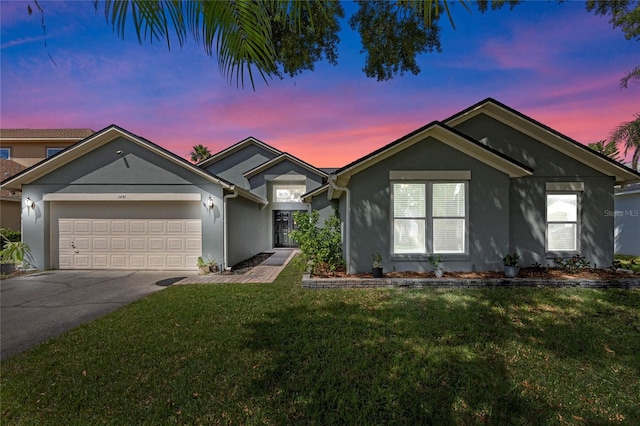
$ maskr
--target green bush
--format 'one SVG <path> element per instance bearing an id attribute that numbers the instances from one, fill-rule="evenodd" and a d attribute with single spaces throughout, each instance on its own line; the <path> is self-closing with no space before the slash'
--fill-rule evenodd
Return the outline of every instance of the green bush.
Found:
<path id="1" fill-rule="evenodd" d="M 299 245 L 302 252 L 309 264 L 311 274 L 322 271 L 334 272 L 340 267 L 344 265 L 342 254 L 342 247 L 340 227 L 340 220 L 336 212 L 326 219 L 323 227 L 319 227 L 319 212 L 314 210 L 310 214 L 305 212 L 294 212 L 294 220 L 298 228 L 291 233 L 292 239 Z"/>
<path id="2" fill-rule="evenodd" d="M 0 234 L 3 245 L 7 240 L 10 242 L 17 242 L 21 241 L 21 232 L 8 228 L 0 228 Z"/>

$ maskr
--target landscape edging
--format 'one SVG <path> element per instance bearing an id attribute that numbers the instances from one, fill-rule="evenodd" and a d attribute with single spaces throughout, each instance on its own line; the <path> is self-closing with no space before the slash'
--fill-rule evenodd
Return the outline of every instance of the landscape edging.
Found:
<path id="1" fill-rule="evenodd" d="M 499 287 L 508 288 L 524 287 L 543 288 L 561 288 L 565 287 L 592 288 L 640 289 L 640 278 L 608 280 L 576 279 L 544 279 L 510 278 L 472 279 L 450 278 L 337 278 L 322 278 L 312 277 L 308 274 L 304 274 L 302 280 L 302 287 L 311 289 L 366 288 L 414 288 L 418 289 L 425 288 L 444 289 L 487 288 Z"/>

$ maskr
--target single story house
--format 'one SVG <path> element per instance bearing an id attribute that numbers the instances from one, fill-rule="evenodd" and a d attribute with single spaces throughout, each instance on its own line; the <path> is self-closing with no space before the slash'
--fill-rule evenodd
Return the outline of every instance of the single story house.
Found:
<path id="1" fill-rule="evenodd" d="M 614 219 L 604 212 L 614 210 L 614 186 L 640 182 L 640 174 L 597 153 L 493 99 L 487 99 L 443 121 L 435 121 L 339 169 L 324 171 L 251 137 L 232 146 L 195 165 L 145 139 L 112 124 L 47 159 L 2 182 L 2 189 L 22 191 L 21 205 L 23 240 L 29 244 L 38 269 L 171 269 L 194 270 L 199 255 L 227 267 L 264 250 L 293 246 L 289 233 L 294 227 L 293 212 L 317 208 L 325 217 L 337 209 L 342 220 L 343 246 L 348 273 L 370 271 L 372 253 L 380 252 L 385 270 L 430 270 L 428 255 L 441 255 L 447 270 L 499 270 L 504 254 L 518 252 L 525 266 L 536 262 L 545 265 L 558 256 L 584 255 L 591 263 L 605 268 L 614 260 Z"/>
<path id="2" fill-rule="evenodd" d="M 606 267 L 612 264 L 614 251 L 614 217 L 606 212 L 614 210 L 614 186 L 640 181 L 640 174 L 606 157 L 493 99 L 488 98 L 442 121 L 435 121 L 331 173 L 327 184 L 304 195 L 303 200 L 328 215 L 327 198 L 338 207 L 344 226 L 343 248 L 349 274 L 371 270 L 371 254 L 381 253 L 384 270 L 430 270 L 429 255 L 440 255 L 445 269 L 460 271 L 501 270 L 503 257 L 510 252 L 521 255 L 520 265 L 552 265 L 555 258 L 580 254 L 595 266 Z"/>

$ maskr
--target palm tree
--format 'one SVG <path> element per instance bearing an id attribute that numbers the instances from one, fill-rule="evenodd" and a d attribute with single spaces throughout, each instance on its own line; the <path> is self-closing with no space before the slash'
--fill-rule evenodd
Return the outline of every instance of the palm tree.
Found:
<path id="1" fill-rule="evenodd" d="M 208 158 L 212 155 L 209 149 L 201 144 L 193 146 L 193 150 L 190 152 L 191 160 L 193 163 L 197 163 Z"/>
<path id="2" fill-rule="evenodd" d="M 148 41 L 164 41 L 171 49 L 171 40 L 176 39 L 181 48 L 189 38 L 203 46 L 207 56 L 216 57 L 222 76 L 230 82 L 234 80 L 244 88 L 245 72 L 248 76 L 251 84 L 255 89 L 254 76 L 255 71 L 267 82 L 267 77 L 279 76 L 277 42 L 273 29 L 275 22 L 285 22 L 298 32 L 299 38 L 304 34 L 315 33 L 316 27 L 326 22 L 322 17 L 333 16 L 337 11 L 330 2 L 321 0 L 302 1 L 298 0 L 242 0 L 230 1 L 184 0 L 163 1 L 153 0 L 136 0 L 124 1 L 104 0 L 105 18 L 119 38 L 123 38 L 133 24 L 139 42 Z M 398 4 L 406 12 L 415 14 L 423 19 L 427 27 L 438 21 L 440 15 L 447 14 L 453 26 L 450 7 L 451 0 L 399 0 Z M 491 0 L 492 8 L 499 8 L 505 0 Z M 469 10 L 469 0 L 457 0 L 465 9 Z M 481 12 L 486 10 L 487 2 L 479 2 Z M 94 8 L 98 9 L 100 0 L 94 0 Z M 33 0 L 38 8 L 42 10 L 38 0 Z"/>
<path id="3" fill-rule="evenodd" d="M 602 140 L 597 142 L 588 144 L 588 147 L 614 160 L 619 162 L 621 161 L 620 154 L 618 147 L 614 141 L 605 142 L 607 140 Z"/>
<path id="4" fill-rule="evenodd" d="M 625 149 L 624 153 L 626 158 L 628 151 L 632 151 L 632 156 L 631 165 L 633 169 L 639 170 L 638 165 L 640 161 L 640 112 L 633 115 L 635 116 L 634 120 L 620 124 L 612 133 L 610 136 L 610 140 L 615 143 L 620 143 L 624 144 Z M 640 66 L 636 66 L 634 69 L 627 73 L 627 75 L 620 80 L 620 87 L 626 89 L 630 81 L 640 83 Z"/>

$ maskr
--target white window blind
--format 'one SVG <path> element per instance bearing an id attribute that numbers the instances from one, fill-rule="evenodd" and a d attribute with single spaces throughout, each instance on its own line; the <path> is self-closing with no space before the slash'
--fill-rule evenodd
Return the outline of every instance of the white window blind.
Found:
<path id="1" fill-rule="evenodd" d="M 547 194 L 546 199 L 547 233 L 547 250 L 552 252 L 571 251 L 577 251 L 578 231 L 578 194 Z"/>
<path id="2" fill-rule="evenodd" d="M 433 231 L 433 253 L 464 253 L 466 237 L 465 233 L 466 227 L 466 211 L 465 188 L 463 183 L 434 183 L 432 187 Z"/>
<path id="3" fill-rule="evenodd" d="M 393 185 L 393 235 L 394 253 L 426 253 L 426 188 L 424 183 L 397 183 Z"/>

